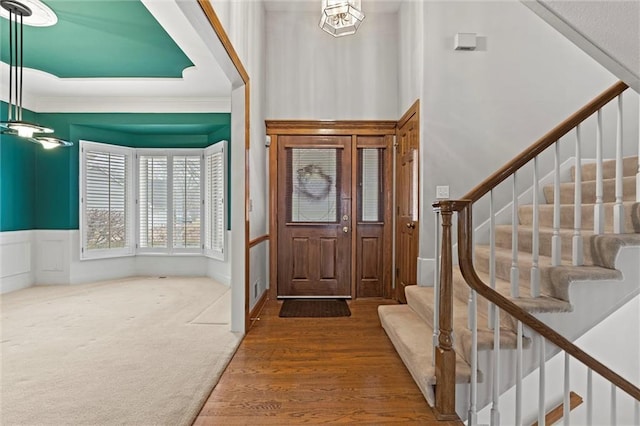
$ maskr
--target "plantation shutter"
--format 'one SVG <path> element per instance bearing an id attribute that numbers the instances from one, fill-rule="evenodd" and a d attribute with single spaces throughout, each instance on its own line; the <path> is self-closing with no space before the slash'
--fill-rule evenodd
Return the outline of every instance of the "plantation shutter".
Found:
<path id="1" fill-rule="evenodd" d="M 224 196 L 225 198 L 225 160 L 224 141 L 217 144 L 205 151 L 205 167 L 206 171 L 205 194 L 206 227 L 205 242 L 205 246 L 207 255 L 220 259 L 224 259 L 224 253 L 226 226 L 225 209 Z"/>
<path id="2" fill-rule="evenodd" d="M 360 199 L 358 205 L 359 216 L 357 220 L 365 222 L 378 222 L 382 221 L 383 213 L 383 197 L 383 150 L 374 148 L 358 149 L 359 157 L 359 184 L 358 193 Z"/>
<path id="3" fill-rule="evenodd" d="M 144 155 L 139 157 L 139 229 L 140 235 L 139 242 L 140 248 L 167 248 L 168 214 L 168 173 L 166 156 L 158 156 Z"/>
<path id="4" fill-rule="evenodd" d="M 81 218 L 81 230 L 83 242 L 81 253 L 81 259 L 115 255 L 132 254 L 132 230 L 133 226 L 132 199 L 130 184 L 132 177 L 132 156 L 128 149 L 119 147 L 115 148 L 105 145 L 81 141 L 82 158 L 81 173 L 81 205 L 82 209 Z"/>
<path id="5" fill-rule="evenodd" d="M 188 156 L 173 156 L 173 248 L 200 248 L 201 244 L 200 240 L 201 210 L 202 205 L 200 169 L 201 165 L 201 156 L 197 155 L 192 155 Z"/>

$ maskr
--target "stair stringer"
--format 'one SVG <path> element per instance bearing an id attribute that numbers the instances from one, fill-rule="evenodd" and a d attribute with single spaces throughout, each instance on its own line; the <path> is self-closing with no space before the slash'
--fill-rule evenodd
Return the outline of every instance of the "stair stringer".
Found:
<path id="1" fill-rule="evenodd" d="M 558 332 L 573 343 L 602 321 L 640 294 L 640 246 L 626 246 L 620 248 L 615 260 L 615 268 L 622 273 L 622 280 L 579 281 L 572 282 L 569 287 L 570 300 L 573 307 L 572 312 L 558 313 L 537 313 L 533 315 Z M 505 396 L 510 392 L 515 392 L 516 351 L 503 348 L 500 352 L 501 365 L 500 380 L 500 400 L 512 400 L 514 396 Z M 532 375 L 539 368 L 539 340 L 532 338 L 531 347 L 523 350 L 523 376 Z M 482 415 L 487 416 L 491 407 L 491 389 L 489 379 L 478 384 L 477 399 L 478 419 Z M 492 356 L 490 351 L 478 351 L 478 368 L 487 378 L 492 376 Z M 468 404 L 469 384 L 457 386 L 456 406 L 464 407 Z M 546 343 L 545 358 L 548 362 L 560 351 L 554 346 Z M 523 405 L 523 414 L 537 412 L 537 393 L 527 398 L 532 401 L 528 412 Z M 562 389 L 562 383 L 547 381 L 547 389 Z M 557 405 L 557 401 L 551 397 L 547 399 L 549 410 Z M 525 337 L 533 337 L 531 332 L 525 326 L 524 333 Z M 461 419 L 466 419 L 468 413 L 457 411 Z M 603 362 L 606 366 L 606 360 L 599 360 Z M 615 370 L 614 366 L 607 366 Z"/>

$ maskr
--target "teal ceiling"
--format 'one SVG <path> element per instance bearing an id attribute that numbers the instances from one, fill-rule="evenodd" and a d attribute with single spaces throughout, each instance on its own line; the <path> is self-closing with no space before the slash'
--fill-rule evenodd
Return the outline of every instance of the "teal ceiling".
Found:
<path id="1" fill-rule="evenodd" d="M 62 78 L 122 77 L 139 78 L 147 77 L 164 78 L 181 78 L 183 69 L 194 65 L 139 0 L 43 0 L 57 15 L 59 23 L 50 27 L 38 27 L 24 26 L 24 66 L 44 71 Z M 0 24 L 0 58 L 4 63 L 9 63 L 8 40 L 8 20 L 2 17 Z"/>

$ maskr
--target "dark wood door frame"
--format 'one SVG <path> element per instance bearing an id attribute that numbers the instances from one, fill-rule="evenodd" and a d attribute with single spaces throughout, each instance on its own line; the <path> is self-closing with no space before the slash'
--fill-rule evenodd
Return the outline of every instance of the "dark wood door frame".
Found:
<path id="1" fill-rule="evenodd" d="M 397 121 L 325 121 L 303 120 L 266 120 L 266 133 L 270 137 L 269 154 L 269 221 L 270 247 L 274 248 L 278 247 L 278 202 L 279 198 L 277 181 L 278 173 L 278 136 L 285 135 L 348 135 L 352 137 L 352 158 L 356 158 L 358 146 L 357 140 L 358 136 L 384 136 L 389 143 L 388 148 L 392 149 L 390 142 L 396 131 Z M 270 270 L 270 282 L 269 297 L 273 299 L 277 298 L 277 270 L 278 266 L 277 249 L 272 249 L 269 256 Z M 351 269 L 356 272 L 356 233 L 352 231 Z M 356 275 L 352 274 L 351 286 L 352 290 L 352 295 L 356 295 Z M 351 203 L 351 218 L 357 217 L 357 203 Z M 352 172 L 352 182 L 357 176 L 357 168 L 353 167 Z M 389 290 L 385 292 L 385 297 L 391 294 L 391 279 L 388 283 Z M 387 263 L 391 264 L 391 257 Z"/>
<path id="2" fill-rule="evenodd" d="M 417 262 L 419 246 L 419 237 L 420 181 L 419 177 L 420 159 L 420 136 L 419 99 L 407 111 L 398 122 L 397 126 L 396 147 L 396 172 L 395 180 L 396 190 L 394 203 L 396 232 L 395 237 L 394 270 L 396 297 L 399 302 L 406 303 L 406 298 L 404 292 L 406 285 L 417 285 Z M 404 164 L 412 164 L 410 169 L 405 168 Z M 411 179 L 407 180 L 407 169 Z"/>

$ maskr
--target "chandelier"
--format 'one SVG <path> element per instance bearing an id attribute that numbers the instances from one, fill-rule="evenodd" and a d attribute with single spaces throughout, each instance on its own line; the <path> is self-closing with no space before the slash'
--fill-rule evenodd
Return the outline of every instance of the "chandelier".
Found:
<path id="1" fill-rule="evenodd" d="M 339 37 L 354 34 L 365 17 L 364 13 L 361 10 L 361 0 L 322 0 L 322 13 L 319 25 L 321 29 L 335 37 Z"/>
<path id="2" fill-rule="evenodd" d="M 73 143 L 51 136 L 37 135 L 54 133 L 53 129 L 23 120 L 22 94 L 23 90 L 23 19 L 32 15 L 32 9 L 17 0 L 0 0 L 0 6 L 8 12 L 9 28 L 8 40 L 9 44 L 9 96 L 7 121 L 0 121 L 0 128 L 3 133 L 16 135 L 32 142 L 40 143 L 44 148 L 49 149 L 61 146 L 69 146 Z"/>

